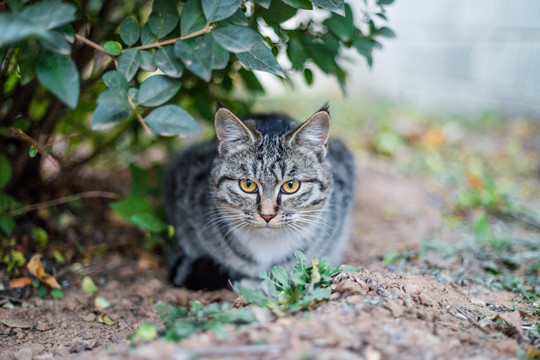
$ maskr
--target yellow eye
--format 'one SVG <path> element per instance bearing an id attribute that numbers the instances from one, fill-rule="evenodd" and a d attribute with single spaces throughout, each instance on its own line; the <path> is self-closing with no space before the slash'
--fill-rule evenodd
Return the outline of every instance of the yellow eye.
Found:
<path id="1" fill-rule="evenodd" d="M 288 181 L 282 185 L 281 190 L 283 192 L 287 194 L 292 194 L 298 191 L 298 190 L 300 186 L 300 181 L 294 180 L 290 180 Z"/>
<path id="2" fill-rule="evenodd" d="M 244 179 L 239 181 L 239 185 L 242 190 L 247 193 L 252 193 L 256 192 L 258 188 L 256 183 L 253 181 L 249 179 Z"/>

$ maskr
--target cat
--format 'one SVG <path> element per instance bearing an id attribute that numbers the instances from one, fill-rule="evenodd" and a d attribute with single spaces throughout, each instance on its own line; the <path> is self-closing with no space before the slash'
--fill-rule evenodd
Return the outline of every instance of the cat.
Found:
<path id="1" fill-rule="evenodd" d="M 175 227 L 175 239 L 169 251 L 169 277 L 175 285 L 195 289 L 213 290 L 224 287 L 231 281 L 255 281 L 260 271 L 268 271 L 272 266 L 281 265 L 290 270 L 296 262 L 294 255 L 295 250 L 303 251 L 310 262 L 313 258 L 327 257 L 332 265 L 338 266 L 347 242 L 355 179 L 353 157 L 345 145 L 337 140 L 329 139 L 330 117 L 327 107 L 320 110 L 302 124 L 282 114 L 266 114 L 245 116 L 242 121 L 228 109 L 220 107 L 215 114 L 215 126 L 217 141 L 206 142 L 186 148 L 170 161 L 165 173 L 164 190 L 164 204 L 167 221 Z"/>

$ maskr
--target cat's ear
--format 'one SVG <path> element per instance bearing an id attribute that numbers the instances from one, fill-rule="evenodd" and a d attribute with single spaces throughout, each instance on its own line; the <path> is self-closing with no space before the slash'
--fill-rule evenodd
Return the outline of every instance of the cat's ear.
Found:
<path id="1" fill-rule="evenodd" d="M 289 141 L 298 144 L 298 145 L 325 149 L 328 141 L 330 129 L 330 117 L 328 111 L 325 109 L 317 112 L 313 115 L 299 127 L 292 132 L 288 136 Z"/>
<path id="2" fill-rule="evenodd" d="M 215 129 L 219 144 L 218 148 L 221 153 L 222 148 L 236 142 L 255 141 L 256 135 L 236 116 L 229 110 L 225 108 L 219 108 L 216 113 L 215 118 Z"/>

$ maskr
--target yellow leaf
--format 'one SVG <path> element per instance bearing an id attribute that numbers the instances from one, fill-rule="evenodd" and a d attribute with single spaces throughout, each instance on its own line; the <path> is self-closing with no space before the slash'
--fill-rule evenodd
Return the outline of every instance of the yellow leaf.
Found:
<path id="1" fill-rule="evenodd" d="M 28 261 L 27 267 L 31 274 L 35 276 L 39 281 L 53 288 L 62 288 L 58 283 L 54 277 L 48 274 L 44 271 L 43 266 L 40 260 L 42 256 L 41 254 L 36 254 Z"/>
<path id="2" fill-rule="evenodd" d="M 118 321 L 112 320 L 107 314 L 103 313 L 101 313 L 98 317 L 98 321 L 101 323 L 103 323 L 110 326 L 114 325 L 119 322 Z"/>
<path id="3" fill-rule="evenodd" d="M 432 150 L 436 150 L 440 148 L 445 144 L 446 140 L 444 135 L 441 129 L 433 127 L 427 130 L 423 135 L 420 140 L 420 144 L 426 148 Z"/>

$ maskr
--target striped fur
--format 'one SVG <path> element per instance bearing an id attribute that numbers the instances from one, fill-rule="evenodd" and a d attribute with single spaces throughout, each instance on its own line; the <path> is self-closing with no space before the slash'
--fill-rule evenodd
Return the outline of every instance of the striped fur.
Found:
<path id="1" fill-rule="evenodd" d="M 217 142 L 208 142 L 187 148 L 171 161 L 167 169 L 164 189 L 166 214 L 169 222 L 174 225 L 177 237 L 170 250 L 170 273 L 172 282 L 178 286 L 213 289 L 225 286 L 227 280 L 256 279 L 260 270 L 268 271 L 272 266 L 282 265 L 289 269 L 295 264 L 293 250 L 302 250 L 309 259 L 326 256 L 334 265 L 338 265 L 348 237 L 348 228 L 354 185 L 354 166 L 352 156 L 343 143 L 328 139 L 329 115 L 324 108 L 302 124 L 282 115 L 249 115 L 242 121 L 225 108 L 216 112 L 216 126 Z M 279 188 L 289 180 L 300 180 L 300 188 L 293 194 L 284 193 Z M 258 185 L 258 191 L 251 193 L 244 192 L 238 184 L 241 179 L 250 179 Z M 273 217 L 268 222 L 262 216 L 271 213 Z"/>

